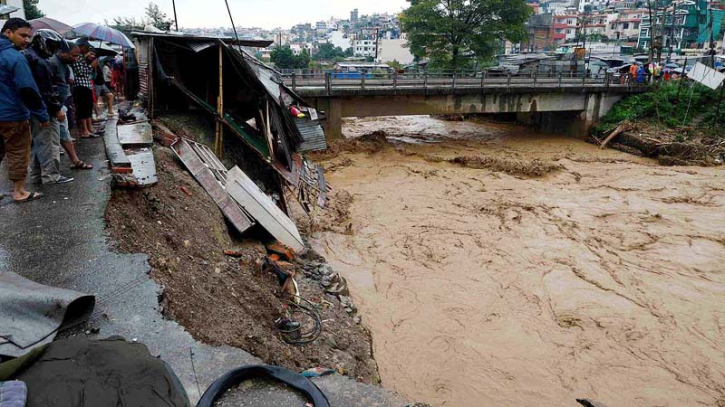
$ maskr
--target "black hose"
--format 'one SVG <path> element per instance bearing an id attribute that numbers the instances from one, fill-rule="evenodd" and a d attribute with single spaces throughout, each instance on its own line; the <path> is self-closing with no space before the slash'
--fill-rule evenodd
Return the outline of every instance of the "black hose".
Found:
<path id="1" fill-rule="evenodd" d="M 307 378 L 301 375 L 280 367 L 265 365 L 253 365 L 238 368 L 228 372 L 213 382 L 204 393 L 196 407 L 212 407 L 215 401 L 228 390 L 246 380 L 254 378 L 263 377 L 275 379 L 301 392 L 313 403 L 314 407 L 329 407 L 329 403 L 324 393 L 311 381 Z"/>
<path id="2" fill-rule="evenodd" d="M 296 332 L 301 330 L 301 325 L 297 328 L 289 330 L 280 330 L 280 336 L 283 341 L 289 344 L 297 346 L 308 344 L 316 340 L 320 335 L 322 331 L 322 322 L 320 314 L 316 309 L 313 303 L 304 298 L 298 296 L 296 297 L 309 304 L 310 306 L 299 304 L 291 301 L 286 304 L 299 311 L 296 311 L 307 315 L 315 320 L 315 326 L 312 331 L 308 332 L 300 333 L 301 339 L 293 339 L 289 337 L 290 333 Z"/>

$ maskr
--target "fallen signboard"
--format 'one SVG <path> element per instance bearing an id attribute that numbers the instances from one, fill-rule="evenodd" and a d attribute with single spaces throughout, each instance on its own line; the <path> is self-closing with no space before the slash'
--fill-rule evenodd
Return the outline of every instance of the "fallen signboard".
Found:
<path id="1" fill-rule="evenodd" d="M 720 85 L 725 81 L 725 74 L 719 72 L 699 62 L 697 62 L 690 72 L 686 75 L 691 79 L 704 85 L 716 91 Z"/>

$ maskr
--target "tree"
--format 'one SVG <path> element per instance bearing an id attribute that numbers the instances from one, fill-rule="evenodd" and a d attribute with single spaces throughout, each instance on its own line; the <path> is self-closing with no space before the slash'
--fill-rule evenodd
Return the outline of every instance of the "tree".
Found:
<path id="1" fill-rule="evenodd" d="M 39 0 L 23 0 L 23 4 L 25 16 L 26 20 L 30 20 L 45 17 L 45 13 L 42 12 L 38 7 Z"/>
<path id="2" fill-rule="evenodd" d="M 289 46 L 285 46 L 279 47 L 279 46 L 271 51 L 270 58 L 271 62 L 279 69 L 303 69 L 307 68 L 310 62 L 310 57 L 309 53 L 306 49 L 301 51 L 300 55 L 295 55 Z"/>
<path id="3" fill-rule="evenodd" d="M 458 69 L 470 66 L 476 59 L 483 60 L 490 58 L 500 49 L 503 41 L 508 40 L 516 42 L 526 38 L 525 23 L 532 13 L 532 8 L 523 0 L 408 0 L 412 5 L 402 13 L 400 20 L 403 31 L 407 33 L 409 46 L 412 54 L 418 58 L 430 58 L 433 66 L 449 69 Z"/>
<path id="4" fill-rule="evenodd" d="M 150 2 L 145 10 L 145 17 L 138 20 L 134 17 L 117 17 L 113 19 L 113 24 L 106 24 L 112 27 L 127 34 L 133 31 L 143 31 L 146 25 L 150 24 L 159 29 L 165 31 L 169 31 L 173 23 L 173 21 L 167 17 L 167 15 L 161 11 L 157 4 Z"/>
<path id="5" fill-rule="evenodd" d="M 159 29 L 163 31 L 169 31 L 173 23 L 173 21 L 166 14 L 162 12 L 157 4 L 152 2 L 148 4 L 145 10 L 146 12 L 146 16 L 150 24 Z"/>
<path id="6" fill-rule="evenodd" d="M 343 51 L 341 47 L 336 47 L 330 43 L 324 43 L 319 45 L 318 51 L 314 56 L 313 60 L 331 60 L 339 57 L 343 58 L 347 56 L 345 51 Z"/>

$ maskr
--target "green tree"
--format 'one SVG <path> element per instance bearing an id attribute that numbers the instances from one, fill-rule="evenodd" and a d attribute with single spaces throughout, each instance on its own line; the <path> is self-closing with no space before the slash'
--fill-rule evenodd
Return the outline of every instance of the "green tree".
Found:
<path id="1" fill-rule="evenodd" d="M 313 60 L 332 60 L 339 57 L 343 58 L 347 56 L 345 51 L 343 51 L 341 47 L 336 47 L 332 44 L 328 43 L 319 44 L 318 51 L 314 56 Z"/>
<path id="2" fill-rule="evenodd" d="M 23 5 L 26 19 L 29 20 L 45 17 L 45 13 L 42 12 L 38 7 L 39 0 L 23 0 Z"/>
<path id="3" fill-rule="evenodd" d="M 165 31 L 169 31 L 173 23 L 173 22 L 165 13 L 161 11 L 158 5 L 152 2 L 150 2 L 145 10 L 147 19 L 150 24 L 159 29 Z"/>
<path id="4" fill-rule="evenodd" d="M 308 67 L 310 62 L 310 57 L 309 53 L 306 49 L 301 51 L 300 55 L 295 55 L 289 46 L 284 46 L 280 47 L 277 47 L 271 52 L 270 57 L 271 62 L 279 69 L 304 69 Z"/>
<path id="5" fill-rule="evenodd" d="M 113 18 L 113 24 L 105 23 L 109 26 L 127 34 L 133 31 L 142 31 L 146 25 L 150 24 L 159 29 L 165 31 L 169 31 L 174 21 L 168 18 L 166 14 L 162 12 L 157 4 L 150 2 L 145 10 L 145 18 L 138 19 L 135 17 L 119 17 Z"/>
<path id="6" fill-rule="evenodd" d="M 525 23 L 532 13 L 531 7 L 527 5 L 525 0 L 408 0 L 411 6 L 400 15 L 400 20 L 403 31 L 407 33 L 409 46 L 412 54 L 419 58 L 430 58 L 433 66 L 449 69 L 458 69 L 470 66 L 474 60 L 485 60 L 494 55 L 501 47 L 502 41 L 507 40 L 518 42 L 526 37 Z"/>

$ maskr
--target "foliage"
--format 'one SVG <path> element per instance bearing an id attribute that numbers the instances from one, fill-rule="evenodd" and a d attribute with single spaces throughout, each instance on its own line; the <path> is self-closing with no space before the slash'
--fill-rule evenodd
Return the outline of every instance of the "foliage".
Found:
<path id="1" fill-rule="evenodd" d="M 318 52 L 314 55 L 313 60 L 332 60 L 336 58 L 344 58 L 350 55 L 345 51 L 343 51 L 341 47 L 336 47 L 330 43 L 324 43 L 319 45 Z M 352 52 L 352 47 L 348 49 Z"/>
<path id="2" fill-rule="evenodd" d="M 39 0 L 23 0 L 23 4 L 25 16 L 26 20 L 30 20 L 45 17 L 45 13 L 42 12 L 38 7 Z"/>
<path id="3" fill-rule="evenodd" d="M 150 24 L 159 29 L 165 31 L 170 31 L 173 21 L 166 14 L 162 12 L 157 4 L 150 2 L 145 10 L 145 18 L 137 19 L 134 17 L 119 17 L 113 18 L 113 24 L 106 24 L 126 34 L 127 34 L 133 31 L 142 31 L 146 25 Z"/>
<path id="4" fill-rule="evenodd" d="M 387 62 L 386 64 L 397 71 L 399 71 L 403 69 L 403 65 L 398 61 L 396 60 L 392 60 L 394 61 Z"/>
<path id="5" fill-rule="evenodd" d="M 525 23 L 532 13 L 531 7 L 527 5 L 525 0 L 408 0 L 411 6 L 400 15 L 401 28 L 407 33 L 409 46 L 412 54 L 419 58 L 430 58 L 433 66 L 448 69 L 458 69 L 472 65 L 470 61 L 488 59 L 501 49 L 503 41 L 508 40 L 518 42 L 526 37 Z"/>
<path id="6" fill-rule="evenodd" d="M 167 17 L 165 13 L 161 11 L 158 5 L 152 2 L 150 2 L 146 8 L 146 17 L 151 25 L 163 31 L 169 31 L 174 21 Z"/>
<path id="7" fill-rule="evenodd" d="M 630 96 L 617 103 L 601 120 L 595 129 L 596 133 L 602 135 L 610 133 L 621 123 L 626 120 L 633 121 L 647 121 L 662 125 L 669 128 L 674 128 L 684 125 L 696 125 L 705 129 L 714 127 L 717 123 L 717 107 L 720 91 L 714 91 L 702 85 L 692 82 L 683 82 L 680 90 L 680 82 L 673 81 L 657 85 L 651 92 Z M 721 116 L 719 126 L 725 126 L 725 118 Z M 721 110 L 725 113 L 725 101 Z"/>
<path id="8" fill-rule="evenodd" d="M 278 69 L 304 69 L 308 68 L 310 61 L 310 57 L 309 53 L 306 49 L 301 51 L 300 55 L 295 55 L 291 48 L 288 46 L 283 46 L 281 47 L 277 47 L 273 49 L 270 55 L 271 61 Z"/>

